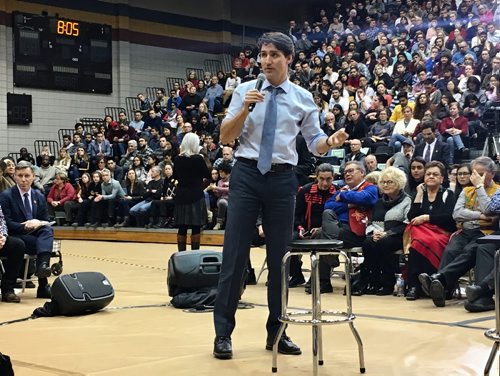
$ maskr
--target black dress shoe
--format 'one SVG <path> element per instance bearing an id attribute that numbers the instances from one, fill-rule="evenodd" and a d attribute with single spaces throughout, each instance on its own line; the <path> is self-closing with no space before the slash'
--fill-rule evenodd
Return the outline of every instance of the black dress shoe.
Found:
<path id="1" fill-rule="evenodd" d="M 416 287 L 410 287 L 406 295 L 406 300 L 411 301 L 415 301 L 415 300 L 419 299 L 419 295 L 418 290 Z"/>
<path id="2" fill-rule="evenodd" d="M 2 292 L 2 296 L 1 298 L 2 302 L 13 303 L 20 303 L 21 300 L 19 296 L 17 295 L 12 291 L 7 291 L 9 292 Z"/>
<path id="3" fill-rule="evenodd" d="M 289 288 L 294 288 L 304 284 L 305 282 L 303 275 L 298 275 L 300 276 L 292 276 L 289 281 Z"/>
<path id="4" fill-rule="evenodd" d="M 249 268 L 248 271 L 246 279 L 246 285 L 257 285 L 257 282 L 254 268 Z"/>
<path id="5" fill-rule="evenodd" d="M 495 304 L 494 299 L 488 296 L 482 296 L 472 302 L 468 301 L 464 304 L 464 307 L 467 311 L 472 312 L 483 312 L 493 310 L 495 309 Z"/>
<path id="6" fill-rule="evenodd" d="M 37 267 L 35 274 L 36 277 L 41 278 L 48 278 L 51 274 L 51 270 L 48 262 L 41 262 Z"/>
<path id="7" fill-rule="evenodd" d="M 36 296 L 37 298 L 46 299 L 51 299 L 51 289 L 49 284 L 46 284 L 48 285 L 38 287 Z"/>
<path id="8" fill-rule="evenodd" d="M 472 303 L 473 302 L 482 297 L 485 296 L 491 297 L 492 295 L 492 291 L 483 287 L 479 285 L 472 285 L 466 287 L 466 296 L 468 301 Z"/>
<path id="9" fill-rule="evenodd" d="M 418 277 L 418 279 L 421 285 L 423 292 L 428 296 L 430 296 L 430 286 L 432 282 L 432 278 L 426 273 L 421 273 Z"/>
<path id="10" fill-rule="evenodd" d="M 301 353 L 301 349 L 296 345 L 295 345 L 289 337 L 285 335 L 282 335 L 278 343 L 278 352 L 282 354 L 289 355 L 300 355 Z M 268 350 L 272 351 L 273 347 L 273 339 L 269 340 L 269 337 L 266 343 L 266 350 Z"/>
<path id="11" fill-rule="evenodd" d="M 381 288 L 376 286 L 377 285 L 368 284 L 364 291 L 364 294 L 369 295 L 377 295 L 377 291 Z"/>
<path id="12" fill-rule="evenodd" d="M 214 347 L 213 354 L 215 358 L 220 359 L 231 359 L 233 354 L 232 351 L 232 345 L 231 338 L 229 337 L 224 337 L 216 336 L 214 342 Z"/>
<path id="13" fill-rule="evenodd" d="M 445 290 L 443 285 L 439 279 L 433 279 L 430 286 L 429 294 L 433 301 L 436 307 L 444 307 L 445 305 L 446 296 Z"/>

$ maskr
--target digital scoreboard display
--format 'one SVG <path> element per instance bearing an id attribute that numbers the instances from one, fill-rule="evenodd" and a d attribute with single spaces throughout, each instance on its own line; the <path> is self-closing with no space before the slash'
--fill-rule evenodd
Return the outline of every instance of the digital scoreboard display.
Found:
<path id="1" fill-rule="evenodd" d="M 108 25 L 84 22 L 57 17 L 13 12 L 14 65 L 14 87 L 29 87 L 46 89 L 108 94 L 112 92 L 112 28 Z"/>

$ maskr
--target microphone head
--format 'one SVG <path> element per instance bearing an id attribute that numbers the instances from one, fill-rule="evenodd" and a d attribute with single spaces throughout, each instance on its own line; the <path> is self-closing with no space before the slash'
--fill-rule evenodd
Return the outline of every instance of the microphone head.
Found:
<path id="1" fill-rule="evenodd" d="M 257 80 L 255 88 L 260 91 L 262 88 L 264 81 L 265 83 L 266 78 L 265 74 L 261 73 L 257 76 Z"/>

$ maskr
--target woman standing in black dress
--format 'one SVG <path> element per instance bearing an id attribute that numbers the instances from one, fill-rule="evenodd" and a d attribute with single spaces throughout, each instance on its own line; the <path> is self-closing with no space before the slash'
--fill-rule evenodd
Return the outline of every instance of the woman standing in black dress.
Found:
<path id="1" fill-rule="evenodd" d="M 174 159 L 174 177 L 178 182 L 176 191 L 174 215 L 175 222 L 178 227 L 177 244 L 178 242 L 178 251 L 186 251 L 187 229 L 191 227 L 191 249 L 199 249 L 201 227 L 207 223 L 207 209 L 204 197 L 203 186 L 203 179 L 210 177 L 210 170 L 207 165 L 203 156 L 199 154 L 200 150 L 200 141 L 198 136 L 193 133 L 189 133 L 184 136 L 181 144 L 179 156 Z"/>

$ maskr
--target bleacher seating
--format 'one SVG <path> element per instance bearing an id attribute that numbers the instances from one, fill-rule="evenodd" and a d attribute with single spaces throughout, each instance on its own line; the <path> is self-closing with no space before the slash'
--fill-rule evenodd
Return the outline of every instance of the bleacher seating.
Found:
<path id="1" fill-rule="evenodd" d="M 174 83 L 179 83 L 181 87 L 184 86 L 186 80 L 184 79 L 186 78 L 171 77 L 167 77 L 166 80 L 166 87 L 167 93 L 174 87 Z"/>
<path id="2" fill-rule="evenodd" d="M 205 71 L 211 72 L 211 73 L 215 74 L 219 71 L 223 71 L 222 63 L 219 60 L 207 59 L 205 60 L 204 61 L 204 65 Z"/>
<path id="3" fill-rule="evenodd" d="M 118 116 L 120 112 L 126 112 L 125 108 L 121 107 L 105 107 L 104 116 L 109 115 L 111 115 L 115 121 L 118 119 Z"/>
<path id="4" fill-rule="evenodd" d="M 59 151 L 60 147 L 58 142 L 54 140 L 35 140 L 34 143 L 34 148 L 35 156 L 38 156 L 44 146 L 48 146 L 49 149 L 51 154 L 52 155 L 57 157 L 59 155 Z"/>

